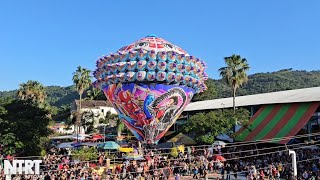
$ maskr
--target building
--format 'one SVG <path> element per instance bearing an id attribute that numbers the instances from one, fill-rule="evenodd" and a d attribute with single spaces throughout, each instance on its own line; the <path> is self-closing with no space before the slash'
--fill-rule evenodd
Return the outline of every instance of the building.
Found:
<path id="1" fill-rule="evenodd" d="M 98 100 L 82 100 L 81 103 L 81 110 L 79 110 L 83 113 L 84 112 L 92 112 L 94 115 L 94 127 L 96 127 L 99 125 L 99 121 L 100 119 L 105 117 L 109 111 L 112 114 L 117 114 L 117 112 L 116 111 L 108 101 Z M 71 108 L 71 114 L 73 114 L 73 112 L 77 111 L 79 107 L 79 100 L 76 100 L 72 103 Z"/>
<path id="2" fill-rule="evenodd" d="M 291 137 L 298 134 L 319 133 L 320 129 L 320 87 L 315 87 L 309 88 L 275 92 L 243 96 L 236 97 L 236 108 L 242 107 L 248 109 L 251 114 L 251 118 L 247 127 L 239 128 L 237 132 L 239 136 L 237 140 L 244 141 L 268 140 L 272 139 L 274 143 L 286 144 L 292 139 Z M 226 98 L 202 101 L 191 103 L 186 108 L 184 113 L 188 116 L 198 112 L 205 111 L 228 108 L 233 108 L 232 97 L 229 98 Z M 309 140 L 312 136 L 308 136 Z"/>

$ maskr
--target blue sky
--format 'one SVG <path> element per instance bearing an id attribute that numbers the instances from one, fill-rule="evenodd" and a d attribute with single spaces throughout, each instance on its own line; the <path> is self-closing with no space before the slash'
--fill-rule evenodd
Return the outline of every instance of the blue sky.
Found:
<path id="1" fill-rule="evenodd" d="M 147 35 L 153 33 L 183 48 L 190 54 L 205 60 L 209 67 L 207 71 L 210 77 L 219 78 L 217 70 L 224 65 L 223 57 L 236 53 L 247 59 L 251 67 L 250 74 L 258 72 L 269 72 L 287 68 L 310 70 L 320 70 L 320 1 L 315 0 L 303 1 L 282 0 L 260 1 L 214 1 L 210 0 L 196 1 L 189 0 L 179 1 L 166 0 L 158 1 L 111 1 L 99 0 L 87 1 L 81 0 L 55 1 L 22 1 L 0 1 L 0 90 L 10 90 L 18 88 L 19 84 L 28 80 L 37 80 L 46 85 L 54 85 L 67 86 L 72 84 L 72 74 L 79 65 L 94 70 L 95 60 L 101 55 L 116 51 L 121 47 Z"/>

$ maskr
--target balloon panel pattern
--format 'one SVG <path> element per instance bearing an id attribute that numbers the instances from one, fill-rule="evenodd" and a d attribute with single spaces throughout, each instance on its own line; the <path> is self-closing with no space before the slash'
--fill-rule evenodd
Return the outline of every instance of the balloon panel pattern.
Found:
<path id="1" fill-rule="evenodd" d="M 127 46 L 123 47 L 116 52 L 99 58 L 96 63 L 97 68 L 93 73 L 96 79 L 94 86 L 103 90 L 110 101 L 118 112 L 120 117 L 126 125 L 135 135 L 139 140 L 151 143 L 157 142 L 165 133 L 175 121 L 179 115 L 190 101 L 194 93 L 203 92 L 207 88 L 204 82 L 209 78 L 205 72 L 206 66 L 205 62 L 188 54 L 188 53 L 179 47 L 165 40 L 154 35 L 150 35 Z M 145 92 L 141 96 L 136 93 Z M 164 104 L 162 108 L 161 104 Z"/>
<path id="2" fill-rule="evenodd" d="M 103 90 L 108 99 L 113 105 L 117 111 L 120 118 L 134 135 L 139 140 L 149 143 L 156 143 L 167 131 L 174 123 L 191 99 L 194 93 L 194 89 L 187 87 L 182 87 L 174 85 L 155 84 L 151 85 L 130 83 L 123 84 L 119 83 L 117 84 L 107 85 Z"/>

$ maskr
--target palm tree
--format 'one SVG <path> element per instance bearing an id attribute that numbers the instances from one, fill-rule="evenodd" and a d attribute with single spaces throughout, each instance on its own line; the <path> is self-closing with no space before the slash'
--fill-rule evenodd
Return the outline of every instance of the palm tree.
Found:
<path id="1" fill-rule="evenodd" d="M 226 64 L 226 67 L 223 67 L 219 69 L 220 75 L 226 82 L 227 84 L 231 86 L 232 90 L 233 100 L 233 109 L 235 114 L 235 104 L 236 90 L 242 85 L 248 81 L 248 77 L 247 72 L 250 68 L 245 58 L 241 58 L 241 57 L 242 56 L 233 54 L 233 55 L 229 57 L 225 57 L 224 60 Z"/>
<path id="2" fill-rule="evenodd" d="M 90 73 L 91 71 L 85 68 L 83 68 L 80 66 L 78 66 L 76 71 L 73 74 L 73 81 L 77 91 L 79 95 L 79 109 L 77 110 L 81 110 L 81 106 L 82 96 L 85 90 L 89 88 L 91 84 L 91 78 Z"/>
<path id="3" fill-rule="evenodd" d="M 80 114 L 81 108 L 81 106 L 82 96 L 85 90 L 89 88 L 91 84 L 91 78 L 90 73 L 91 71 L 85 68 L 83 68 L 80 66 L 78 66 L 76 71 L 73 74 L 73 81 L 77 91 L 79 95 L 79 106 L 77 110 L 78 112 L 77 123 L 80 123 L 80 119 L 81 113 Z"/>
<path id="4" fill-rule="evenodd" d="M 45 89 L 45 87 L 39 82 L 30 80 L 25 83 L 20 84 L 20 88 L 19 88 L 17 93 L 17 97 L 22 100 L 30 100 L 35 103 L 39 103 L 37 104 L 42 105 L 44 104 L 47 97 L 47 95 Z"/>
<path id="5" fill-rule="evenodd" d="M 102 95 L 102 91 L 100 89 L 96 88 L 93 87 L 93 88 L 87 91 L 87 95 L 86 99 L 93 100 L 98 100 L 101 95 Z"/>
<path id="6" fill-rule="evenodd" d="M 121 121 L 118 117 L 117 120 L 117 138 L 120 138 L 121 135 L 123 130 L 125 129 L 125 125 L 122 121 L 122 119 Z"/>

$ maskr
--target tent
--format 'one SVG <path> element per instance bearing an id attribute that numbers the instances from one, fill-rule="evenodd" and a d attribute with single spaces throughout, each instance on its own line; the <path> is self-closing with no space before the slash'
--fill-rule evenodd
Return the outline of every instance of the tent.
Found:
<path id="1" fill-rule="evenodd" d="M 319 106 L 320 102 L 302 102 L 300 103 L 274 104 L 270 104 L 262 105 L 258 111 L 251 117 L 247 126 L 240 129 L 237 133 L 236 140 L 241 141 L 266 141 L 274 143 L 283 144 L 287 144 L 292 138 L 287 137 L 294 136 L 307 124 L 309 120 L 313 115 Z"/>
<path id="2" fill-rule="evenodd" d="M 50 139 L 56 140 L 63 139 L 74 139 L 83 140 L 88 137 L 91 137 L 88 135 L 84 134 L 80 134 L 76 135 L 78 134 L 72 134 L 74 135 L 69 135 L 61 136 L 51 137 Z"/>
<path id="3" fill-rule="evenodd" d="M 64 142 L 66 143 L 61 143 L 57 145 L 57 148 L 65 149 L 66 148 L 72 148 L 76 147 L 72 145 L 75 143 L 71 142 Z"/>
<path id="4" fill-rule="evenodd" d="M 130 153 L 129 155 L 124 158 L 127 160 L 145 160 L 145 158 L 141 155 Z"/>
<path id="5" fill-rule="evenodd" d="M 175 136 L 166 142 L 173 142 L 173 143 L 181 145 L 181 144 L 186 145 L 196 145 L 196 143 L 193 139 L 188 136 L 181 133 L 179 133 L 179 134 Z"/>
<path id="6" fill-rule="evenodd" d="M 97 140 L 104 139 L 104 135 L 98 134 L 94 134 L 96 135 L 92 135 L 92 139 L 95 140 Z"/>
<path id="7" fill-rule="evenodd" d="M 120 152 L 124 152 L 129 153 L 127 152 L 132 152 L 135 150 L 132 148 L 127 148 L 121 147 L 118 149 Z"/>
<path id="8" fill-rule="evenodd" d="M 154 147 L 157 149 L 169 149 L 175 146 L 173 142 L 166 142 L 164 143 L 158 144 Z"/>
<path id="9" fill-rule="evenodd" d="M 221 141 L 216 141 L 211 145 L 214 146 L 224 146 L 227 144 L 225 142 Z"/>
<path id="10" fill-rule="evenodd" d="M 118 150 L 120 148 L 119 144 L 115 143 L 117 142 L 112 141 L 109 141 L 105 142 L 100 144 L 99 143 L 97 147 L 108 150 Z"/>
<path id="11" fill-rule="evenodd" d="M 88 142 L 86 142 L 81 144 L 84 146 L 95 147 L 100 143 Z"/>

